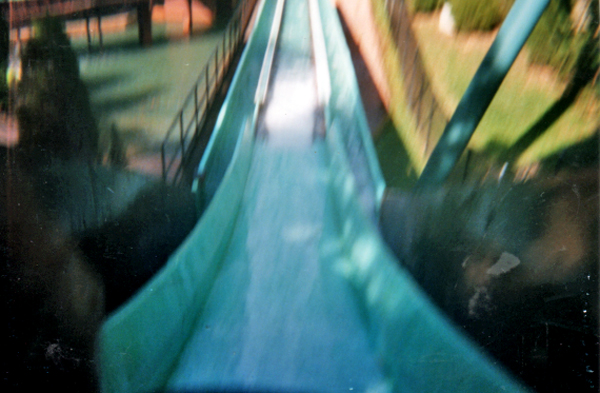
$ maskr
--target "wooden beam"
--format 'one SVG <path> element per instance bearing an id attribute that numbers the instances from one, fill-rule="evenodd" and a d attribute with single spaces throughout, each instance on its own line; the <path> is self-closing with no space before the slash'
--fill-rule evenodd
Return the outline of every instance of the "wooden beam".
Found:
<path id="1" fill-rule="evenodd" d="M 91 50 L 91 40 L 90 23 L 90 19 L 86 12 L 85 21 L 86 19 L 86 31 L 88 47 L 88 52 L 92 51 Z"/>
<path id="2" fill-rule="evenodd" d="M 99 14 L 97 15 L 97 19 L 99 38 L 99 44 L 101 51 L 103 48 L 103 38 L 101 24 L 101 15 Z"/>
<path id="3" fill-rule="evenodd" d="M 145 2 L 137 4 L 137 15 L 139 36 L 140 44 L 143 46 L 150 46 L 152 43 L 152 38 L 151 1 L 147 1 Z"/>
<path id="4" fill-rule="evenodd" d="M 193 6 L 192 4 L 192 0 L 189 0 L 187 1 L 188 5 L 188 14 L 189 18 L 188 23 L 188 35 L 191 36 L 193 32 L 193 17 L 192 10 Z"/>
<path id="5" fill-rule="evenodd" d="M 151 0 L 56 0 L 50 3 L 45 2 L 41 3 L 38 1 L 29 1 L 18 1 L 4 2 L 0 3 L 0 7 L 7 13 L 7 8 L 10 3 L 12 8 L 11 15 L 11 21 L 13 25 L 21 25 L 35 19 L 50 15 L 51 16 L 75 16 L 84 12 L 92 10 L 115 6 L 129 6 L 133 7 L 143 2 L 151 3 Z"/>

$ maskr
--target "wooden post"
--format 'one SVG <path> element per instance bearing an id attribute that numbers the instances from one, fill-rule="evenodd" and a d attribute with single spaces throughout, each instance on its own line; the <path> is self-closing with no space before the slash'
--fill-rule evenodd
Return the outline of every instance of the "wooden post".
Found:
<path id="1" fill-rule="evenodd" d="M 193 31 L 193 23 L 192 0 L 189 0 L 187 1 L 188 5 L 188 15 L 189 19 L 188 20 L 188 30 L 187 35 L 190 36 L 192 35 Z"/>
<path id="2" fill-rule="evenodd" d="M 101 16 L 102 15 L 98 14 L 97 19 L 98 28 L 99 38 L 99 42 L 100 48 L 102 51 L 103 47 L 103 38 L 101 26 Z"/>
<path id="3" fill-rule="evenodd" d="M 91 50 L 91 38 L 90 25 L 89 14 L 88 16 L 86 12 L 86 18 L 85 16 L 86 22 L 86 31 L 88 47 L 88 52 L 92 51 Z"/>
<path id="4" fill-rule="evenodd" d="M 216 19 L 220 21 L 225 21 L 233 15 L 233 13 L 234 9 L 232 0 L 221 0 L 216 2 Z"/>
<path id="5" fill-rule="evenodd" d="M 138 29 L 139 33 L 139 41 L 142 46 L 150 46 L 152 43 L 152 30 L 151 5 L 151 1 L 143 1 L 137 4 Z"/>

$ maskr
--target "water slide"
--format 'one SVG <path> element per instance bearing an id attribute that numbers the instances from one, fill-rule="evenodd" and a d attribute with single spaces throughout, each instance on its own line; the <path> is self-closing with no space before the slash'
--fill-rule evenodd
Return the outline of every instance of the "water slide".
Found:
<path id="1" fill-rule="evenodd" d="M 201 165 L 193 188 L 206 211 L 190 235 L 169 260 L 166 266 L 132 299 L 110 317 L 103 326 L 98 343 L 101 383 L 103 392 L 189 392 L 212 391 L 325 392 L 513 392 L 526 391 L 458 331 L 429 301 L 407 272 L 403 270 L 382 241 L 376 226 L 378 207 L 385 188 L 367 126 L 352 65 L 336 11 L 329 0 L 264 0 L 258 5 L 257 18 Z"/>

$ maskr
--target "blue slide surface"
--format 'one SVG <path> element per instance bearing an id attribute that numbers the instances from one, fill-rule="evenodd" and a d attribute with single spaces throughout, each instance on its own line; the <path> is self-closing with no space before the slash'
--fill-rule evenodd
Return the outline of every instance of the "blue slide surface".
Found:
<path id="1" fill-rule="evenodd" d="M 103 392 L 136 392 L 226 390 L 316 392 L 490 392 L 525 391 L 522 387 L 498 368 L 443 317 L 384 246 L 374 222 L 384 186 L 369 135 L 351 62 L 336 12 L 329 0 L 264 0 L 258 7 L 256 22 L 200 168 L 202 182 L 194 185 L 198 196 L 210 204 L 197 226 L 159 274 L 104 324 L 99 341 L 101 381 Z M 264 69 L 268 71 L 264 100 L 256 96 Z"/>

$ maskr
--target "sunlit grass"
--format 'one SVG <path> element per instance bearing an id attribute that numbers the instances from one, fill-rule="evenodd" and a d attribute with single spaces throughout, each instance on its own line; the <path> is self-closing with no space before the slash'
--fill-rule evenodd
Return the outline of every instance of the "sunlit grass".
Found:
<path id="1" fill-rule="evenodd" d="M 375 145 L 381 169 L 387 186 L 407 190 L 411 189 L 415 184 L 417 176 L 413 166 L 411 165 L 409 157 L 398 135 L 398 133 L 392 121 L 388 119 L 382 127 L 381 133 L 375 142 Z"/>
<path id="2" fill-rule="evenodd" d="M 525 51 L 519 57 L 511 69 L 471 140 L 469 146 L 473 150 L 490 154 L 499 154 L 514 144 L 556 101 L 561 95 L 565 84 L 557 80 L 556 76 L 551 70 L 528 66 Z M 437 20 L 436 16 L 418 20 L 412 25 L 418 39 L 422 55 L 437 96 L 447 116 L 452 114 L 493 40 L 493 33 L 467 36 L 447 37 L 437 30 Z M 522 165 L 543 159 L 585 139 L 592 135 L 598 126 L 598 103 L 593 99 L 593 95 L 584 92 L 574 104 L 570 106 L 554 124 L 549 125 L 548 129 L 518 158 L 517 163 Z"/>
<path id="3" fill-rule="evenodd" d="M 391 33 L 385 7 L 385 2 L 382 0 L 372 0 L 373 10 L 376 25 L 379 27 L 379 34 L 384 68 L 390 89 L 391 97 L 389 107 L 389 114 L 399 138 L 402 142 L 404 148 L 400 154 L 406 155 L 410 166 L 415 172 L 420 173 L 424 166 L 425 162 L 421 141 L 418 140 L 416 122 L 409 108 L 404 91 L 404 82 L 401 76 L 401 69 L 398 59 L 398 52 Z M 385 174 L 387 168 L 382 168 Z M 382 157 L 380 153 L 380 160 L 382 162 Z M 383 161 L 392 162 L 384 159 Z M 378 148 L 379 152 L 383 151 Z"/>

